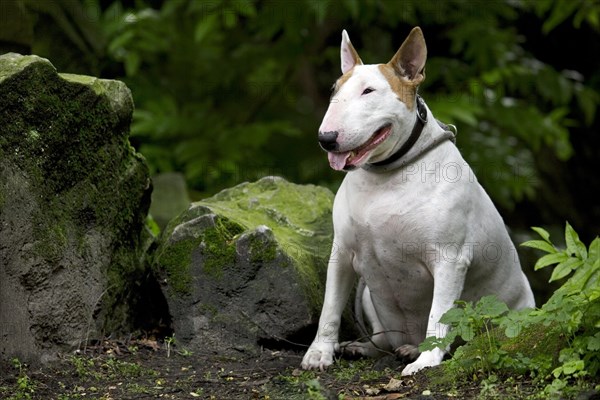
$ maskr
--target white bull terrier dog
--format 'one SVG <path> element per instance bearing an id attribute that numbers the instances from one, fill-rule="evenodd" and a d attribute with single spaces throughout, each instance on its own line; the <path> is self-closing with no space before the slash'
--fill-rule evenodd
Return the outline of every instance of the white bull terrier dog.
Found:
<path id="1" fill-rule="evenodd" d="M 392 350 L 415 361 L 403 368 L 402 375 L 411 375 L 424 368 L 441 364 L 445 351 L 438 349 L 418 353 L 417 346 L 428 336 L 445 337 L 448 327 L 439 323 L 440 317 L 453 306 L 456 300 L 475 301 L 483 296 L 493 294 L 513 309 L 534 307 L 534 298 L 502 219 L 492 202 L 453 143 L 454 135 L 437 122 L 416 91 L 423 79 L 427 51 L 421 28 L 415 27 L 388 64 L 363 65 L 346 32 L 342 32 L 341 55 L 342 75 L 334 85 L 330 104 L 319 130 L 319 141 L 333 169 L 348 171 L 336 195 L 333 209 L 334 245 L 328 266 L 325 296 L 316 337 L 302 360 L 303 369 L 325 368 L 333 363 L 334 353 L 340 349 L 338 342 L 341 317 L 358 274 L 364 284 L 359 286 L 357 296 L 373 332 L 369 341 L 343 343 L 344 350 L 353 354 L 376 356 Z"/>

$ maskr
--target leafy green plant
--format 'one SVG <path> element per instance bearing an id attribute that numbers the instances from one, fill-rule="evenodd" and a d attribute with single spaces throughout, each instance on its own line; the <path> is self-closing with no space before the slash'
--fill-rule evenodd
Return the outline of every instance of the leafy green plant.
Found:
<path id="1" fill-rule="evenodd" d="M 565 231 L 566 249 L 562 250 L 558 249 L 551 243 L 548 232 L 541 228 L 536 227 L 532 228 L 541 236 L 543 240 L 530 240 L 521 245 L 541 250 L 547 253 L 537 261 L 534 268 L 538 270 L 545 267 L 556 264 L 551 277 L 550 282 L 564 278 L 586 262 L 588 258 L 588 253 L 585 245 L 582 243 L 574 229 L 567 222 Z M 577 288 L 570 286 L 570 290 L 579 292 L 587 287 L 587 279 L 586 282 L 579 282 Z M 593 242 L 589 250 L 596 253 L 599 242 Z M 593 273 L 594 267 L 587 268 Z M 594 253 L 589 255 L 593 258 L 597 255 Z M 589 275 L 588 279 L 592 278 Z"/>
<path id="2" fill-rule="evenodd" d="M 11 400 L 20 400 L 31 399 L 36 389 L 36 385 L 34 381 L 27 375 L 27 366 L 23 363 L 17 358 L 13 358 L 11 361 L 13 366 L 18 372 L 16 391 L 8 398 Z"/>
<path id="3" fill-rule="evenodd" d="M 502 322 L 504 317 L 508 311 L 508 307 L 494 296 L 488 296 L 481 298 L 475 305 L 471 302 L 457 301 L 457 307 L 450 310 L 443 315 L 439 322 L 449 325 L 451 329 L 444 338 L 429 337 L 420 346 L 421 351 L 430 350 L 436 347 L 445 348 L 451 346 L 459 336 L 463 341 L 475 344 L 470 349 L 472 353 L 469 357 L 468 365 L 469 369 L 488 371 L 494 370 L 494 366 L 502 362 L 506 353 L 500 350 L 500 339 L 496 326 Z M 464 349 L 458 348 L 454 358 L 459 358 Z"/>
<path id="4" fill-rule="evenodd" d="M 576 387 L 586 386 L 588 378 L 596 376 L 600 368 L 600 238 L 596 238 L 586 249 L 573 228 L 567 222 L 565 230 L 566 249 L 559 249 L 551 242 L 549 233 L 541 228 L 533 228 L 542 239 L 523 242 L 523 246 L 541 250 L 547 253 L 538 260 L 535 266 L 536 270 L 554 265 L 550 281 L 565 280 L 562 285 L 543 306 L 534 310 L 508 310 L 507 306 L 494 297 L 485 297 L 476 303 L 458 302 L 457 306 L 443 315 L 441 322 L 452 326 L 449 333 L 444 339 L 428 338 L 420 347 L 421 351 L 436 347 L 447 348 L 459 337 L 467 343 L 455 351 L 452 359 L 444 364 L 450 370 L 468 377 L 480 373 L 490 377 L 496 374 L 528 374 L 544 387 L 544 393 L 549 396 L 565 395 L 574 382 Z"/>
<path id="5" fill-rule="evenodd" d="M 579 378 L 590 376 L 596 376 L 600 369 L 600 240 L 597 236 L 587 249 L 574 230 L 567 222 L 565 232 L 566 248 L 561 250 L 552 245 L 548 232 L 540 228 L 535 228 L 543 240 L 529 241 L 522 245 L 537 248 L 549 253 L 539 259 L 535 266 L 535 270 L 555 265 L 550 281 L 560 280 L 571 275 L 568 279 L 539 310 L 534 311 L 529 315 L 530 323 L 555 324 L 559 326 L 566 340 L 566 345 L 560 350 L 559 363 L 552 371 L 552 375 L 555 379 L 554 385 L 559 386 L 562 379 Z"/>
<path id="6" fill-rule="evenodd" d="M 72 356 L 69 360 L 74 367 L 77 374 L 80 378 L 85 379 L 92 378 L 96 380 L 101 380 L 101 374 L 96 371 L 96 364 L 93 358 L 82 356 Z"/>

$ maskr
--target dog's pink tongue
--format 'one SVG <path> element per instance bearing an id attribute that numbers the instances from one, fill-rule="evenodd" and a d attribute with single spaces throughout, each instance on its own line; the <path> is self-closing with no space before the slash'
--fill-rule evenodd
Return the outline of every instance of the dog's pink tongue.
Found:
<path id="1" fill-rule="evenodd" d="M 347 152 L 343 153 L 328 153 L 328 157 L 331 168 L 338 171 L 343 170 L 346 164 L 346 161 L 350 155 L 350 152 Z"/>

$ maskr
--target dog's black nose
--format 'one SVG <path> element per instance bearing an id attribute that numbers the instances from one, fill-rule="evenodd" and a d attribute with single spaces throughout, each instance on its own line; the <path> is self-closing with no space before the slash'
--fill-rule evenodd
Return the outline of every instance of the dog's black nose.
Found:
<path id="1" fill-rule="evenodd" d="M 329 131 L 327 132 L 319 132 L 318 138 L 320 145 L 324 150 L 329 151 L 333 151 L 337 149 L 338 145 L 336 141 L 338 136 L 338 131 Z"/>

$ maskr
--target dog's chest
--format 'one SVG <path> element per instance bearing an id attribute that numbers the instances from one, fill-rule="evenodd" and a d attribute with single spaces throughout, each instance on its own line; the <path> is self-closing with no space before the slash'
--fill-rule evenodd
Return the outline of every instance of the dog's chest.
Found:
<path id="1" fill-rule="evenodd" d="M 341 201 L 336 202 L 336 233 L 341 233 L 343 242 L 353 254 L 353 267 L 359 275 L 365 278 L 370 289 L 382 288 L 400 282 L 407 283 L 414 282 L 415 293 L 419 293 L 424 285 L 430 285 L 431 277 L 426 265 L 419 257 L 423 252 L 414 250 L 434 240 L 435 228 L 435 218 L 443 213 L 438 210 L 436 187 L 422 182 L 417 185 L 400 177 L 377 180 L 347 179 L 341 190 Z"/>
<path id="2" fill-rule="evenodd" d="M 336 205 L 339 217 L 347 227 L 343 228 L 344 234 L 348 234 L 350 239 L 354 236 L 353 242 L 358 246 L 371 242 L 375 244 L 382 241 L 395 240 L 393 241 L 423 239 L 422 235 L 433 222 L 433 218 L 440 215 L 444 210 L 440 211 L 441 185 L 424 182 L 417 182 L 401 176 L 385 177 L 375 175 L 365 179 L 348 176 L 343 187 L 343 192 L 344 201 Z"/>

